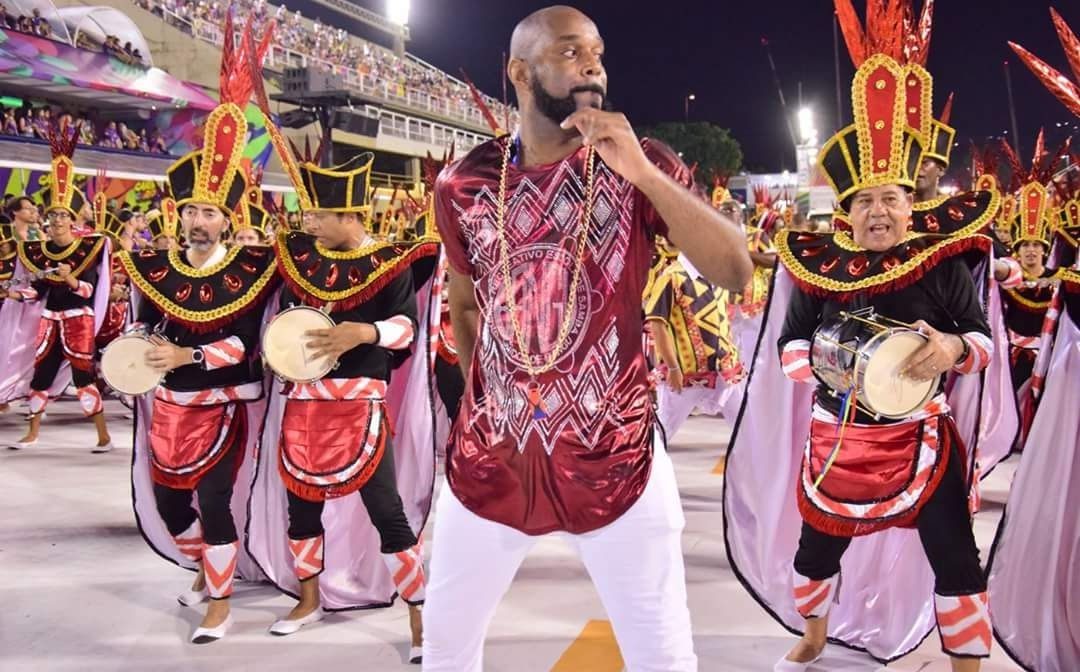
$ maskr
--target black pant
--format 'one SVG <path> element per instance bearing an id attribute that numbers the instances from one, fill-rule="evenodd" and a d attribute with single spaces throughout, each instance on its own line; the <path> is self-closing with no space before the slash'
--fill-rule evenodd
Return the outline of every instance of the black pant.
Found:
<path id="1" fill-rule="evenodd" d="M 201 518 L 204 542 L 209 545 L 220 545 L 234 542 L 238 539 L 231 507 L 238 451 L 242 451 L 246 432 L 239 431 L 219 461 L 202 477 L 194 489 L 176 489 L 154 482 L 154 493 L 158 511 L 172 536 L 176 536 L 187 530 L 197 517 Z M 200 517 L 192 506 L 194 492 L 198 492 Z M 242 404 L 237 413 L 245 413 Z"/>
<path id="2" fill-rule="evenodd" d="M 37 391 L 47 391 L 52 385 L 65 358 L 62 340 L 62 334 L 57 333 L 44 357 L 36 364 L 30 385 L 30 389 Z M 72 383 L 77 388 L 85 387 L 94 384 L 95 380 L 94 374 L 71 365 Z"/>
<path id="3" fill-rule="evenodd" d="M 380 551 L 385 554 L 401 552 L 412 547 L 418 542 L 408 522 L 397 488 L 392 447 L 388 437 L 384 453 L 372 476 L 358 491 L 371 520 L 380 535 L 381 545 Z M 289 527 L 288 537 L 295 540 L 312 538 L 323 534 L 324 530 L 321 519 L 324 506 L 324 501 L 313 502 L 301 498 L 289 491 L 288 496 Z"/>
<path id="4" fill-rule="evenodd" d="M 438 394 L 448 412 L 449 418 L 452 424 L 457 417 L 465 387 L 465 382 L 461 369 L 458 365 L 449 363 L 441 357 L 436 357 L 435 369 L 436 383 Z"/>
<path id="5" fill-rule="evenodd" d="M 935 593 L 945 596 L 967 595 L 986 591 L 986 582 L 981 569 L 978 551 L 973 534 L 967 500 L 967 491 L 962 474 L 963 466 L 959 451 L 954 447 L 941 482 L 919 514 L 916 524 L 925 553 L 935 576 Z M 795 571 L 812 580 L 823 580 L 840 572 L 840 559 L 851 542 L 851 538 L 832 536 L 817 530 L 804 522 L 794 563 Z"/>

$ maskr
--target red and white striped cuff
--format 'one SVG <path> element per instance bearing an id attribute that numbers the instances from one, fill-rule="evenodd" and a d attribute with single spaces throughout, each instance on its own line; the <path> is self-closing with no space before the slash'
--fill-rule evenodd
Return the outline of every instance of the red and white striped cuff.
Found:
<path id="1" fill-rule="evenodd" d="M 379 333 L 379 339 L 376 345 L 388 349 L 394 350 L 407 348 L 413 341 L 415 337 L 415 327 L 412 320 L 402 315 L 397 315 L 386 320 L 373 323 Z"/>
<path id="2" fill-rule="evenodd" d="M 426 581 L 424 572 L 421 546 L 418 544 L 402 552 L 382 554 L 383 560 L 391 574 L 392 580 L 399 594 L 407 604 L 417 604 L 424 601 Z"/>
<path id="3" fill-rule="evenodd" d="M 202 548 L 204 543 L 201 523 L 197 517 L 190 526 L 182 533 L 173 537 L 178 550 L 189 560 L 196 563 L 200 562 L 202 557 Z"/>
<path id="4" fill-rule="evenodd" d="M 797 382 L 813 382 L 814 378 L 809 359 L 810 349 L 810 341 L 800 339 L 788 342 L 784 347 L 781 353 L 781 361 L 783 372 L 788 378 Z"/>
<path id="5" fill-rule="evenodd" d="M 91 417 L 103 411 L 103 406 L 101 394 L 97 387 L 93 385 L 76 388 L 76 395 L 82 410 L 86 417 Z"/>
<path id="6" fill-rule="evenodd" d="M 1018 261 L 1012 258 L 1007 257 L 998 260 L 1007 265 L 1009 270 L 1006 278 L 998 283 L 1000 287 L 1007 289 L 1019 287 L 1024 282 L 1022 268 Z"/>
<path id="7" fill-rule="evenodd" d="M 321 535 L 306 539 L 289 539 L 288 543 L 294 563 L 294 570 L 298 579 L 302 581 L 321 574 L 324 568 L 323 560 L 324 556 L 324 536 Z"/>
<path id="8" fill-rule="evenodd" d="M 39 296 L 37 290 L 32 287 L 26 287 L 22 288 L 19 288 L 15 290 L 21 297 L 25 301 L 32 301 L 36 300 Z"/>
<path id="9" fill-rule="evenodd" d="M 80 280 L 76 288 L 71 291 L 82 298 L 89 299 L 93 294 L 94 288 L 92 285 L 85 281 Z"/>
<path id="10" fill-rule="evenodd" d="M 935 605 L 938 627 L 944 652 L 951 656 L 976 657 L 983 658 L 989 656 L 992 640 L 991 623 L 988 605 L 988 596 L 986 592 L 957 596 L 944 596 L 935 594 Z"/>
<path id="11" fill-rule="evenodd" d="M 954 371 L 961 374 L 969 374 L 981 371 L 989 364 L 994 348 L 993 343 L 989 337 L 979 332 L 969 332 L 960 336 L 967 342 L 969 355 L 953 366 Z"/>
<path id="12" fill-rule="evenodd" d="M 204 365 L 207 370 L 213 370 L 236 365 L 242 362 L 246 353 L 246 348 L 240 338 L 236 336 L 229 337 L 200 347 L 204 354 Z"/>
<path id="13" fill-rule="evenodd" d="M 822 580 L 812 580 L 794 571 L 793 593 L 797 610 L 803 618 L 815 618 L 827 616 L 835 596 L 839 581 L 839 573 Z"/>

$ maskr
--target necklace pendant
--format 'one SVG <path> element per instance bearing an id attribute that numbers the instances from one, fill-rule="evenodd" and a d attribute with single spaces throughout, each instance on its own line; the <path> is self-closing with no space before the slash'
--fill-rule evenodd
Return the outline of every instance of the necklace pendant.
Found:
<path id="1" fill-rule="evenodd" d="M 534 420 L 542 420 L 547 418 L 546 405 L 542 399 L 540 387 L 535 378 L 532 378 L 524 385 L 525 395 L 532 412 L 532 416 Z"/>

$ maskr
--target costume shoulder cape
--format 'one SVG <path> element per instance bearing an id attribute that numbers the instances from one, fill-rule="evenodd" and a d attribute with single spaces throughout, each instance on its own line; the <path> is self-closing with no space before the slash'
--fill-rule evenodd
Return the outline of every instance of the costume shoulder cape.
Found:
<path id="1" fill-rule="evenodd" d="M 0 256 L 0 282 L 8 280 L 13 276 L 15 266 L 15 262 L 17 258 L 17 252 L 13 249 L 6 257 Z"/>
<path id="2" fill-rule="evenodd" d="M 379 242 L 353 250 L 345 251 L 330 250 L 318 245 L 314 237 L 295 231 L 281 231 L 275 243 L 278 271 L 286 284 L 305 304 L 320 307 L 333 302 L 336 310 L 347 310 L 371 298 L 398 276 L 409 270 L 413 264 L 424 260 L 432 267 L 427 272 L 433 271 L 437 259 L 439 244 L 435 238 L 427 237 L 405 242 Z"/>
<path id="3" fill-rule="evenodd" d="M 1050 307 L 1054 291 L 1052 287 L 1022 287 L 1004 289 L 1004 295 L 1010 306 L 1035 313 L 1045 313 Z M 1046 269 L 1039 279 L 1054 280 L 1063 280 L 1066 275 L 1066 269 Z M 1025 274 L 1024 280 L 1033 280 Z"/>
<path id="4" fill-rule="evenodd" d="M 914 283 L 944 260 L 974 249 L 987 253 L 993 245 L 988 237 L 981 235 L 958 237 L 909 233 L 901 243 L 883 252 L 873 252 L 859 247 L 847 232 L 839 231 L 832 234 L 823 234 L 783 231 L 777 236 L 776 245 L 779 260 L 792 275 L 801 289 L 812 295 L 846 300 L 856 293 L 876 295 L 904 288 Z"/>
<path id="5" fill-rule="evenodd" d="M 97 263 L 105 243 L 105 238 L 98 235 L 91 235 L 76 239 L 60 252 L 53 252 L 48 249 L 46 241 L 26 241 L 18 243 L 17 252 L 19 260 L 30 273 L 37 273 L 54 268 L 63 263 L 71 266 L 72 270 L 71 275 L 77 278 L 90 267 Z M 51 284 L 59 285 L 65 282 L 48 276 L 45 281 Z"/>
<path id="6" fill-rule="evenodd" d="M 178 251 L 145 250 L 136 252 L 122 252 L 117 255 L 126 273 L 140 292 L 168 317 L 197 332 L 208 332 L 230 322 L 260 304 L 262 300 L 276 285 L 274 256 L 271 248 L 260 246 L 237 246 L 230 249 L 223 260 L 216 265 L 197 269 L 186 263 Z"/>

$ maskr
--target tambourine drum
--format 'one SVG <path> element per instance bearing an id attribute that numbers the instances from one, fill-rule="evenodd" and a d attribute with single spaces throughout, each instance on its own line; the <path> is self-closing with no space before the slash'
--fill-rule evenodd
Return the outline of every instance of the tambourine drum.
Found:
<path id="1" fill-rule="evenodd" d="M 128 334 L 115 338 L 102 352 L 100 366 L 102 377 L 111 388 L 123 394 L 135 396 L 150 392 L 161 382 L 163 375 L 146 364 L 146 355 L 154 346 L 147 337 L 137 334 Z"/>
<path id="2" fill-rule="evenodd" d="M 898 375 L 907 358 L 927 342 L 927 337 L 909 326 L 872 313 L 861 315 L 842 312 L 826 320 L 814 333 L 810 353 L 811 366 L 818 379 L 842 395 L 855 386 L 857 403 L 868 413 L 891 419 L 908 417 L 925 405 L 938 389 L 941 374 L 928 381 L 917 381 Z"/>
<path id="3" fill-rule="evenodd" d="M 332 328 L 335 324 L 331 318 L 320 310 L 305 306 L 300 306 L 284 310 L 274 317 L 265 329 L 262 340 L 263 357 L 266 363 L 278 377 L 288 381 L 300 383 L 312 382 L 322 378 L 333 369 L 334 363 L 329 357 L 312 358 L 306 338 L 302 335 L 308 330 Z"/>

